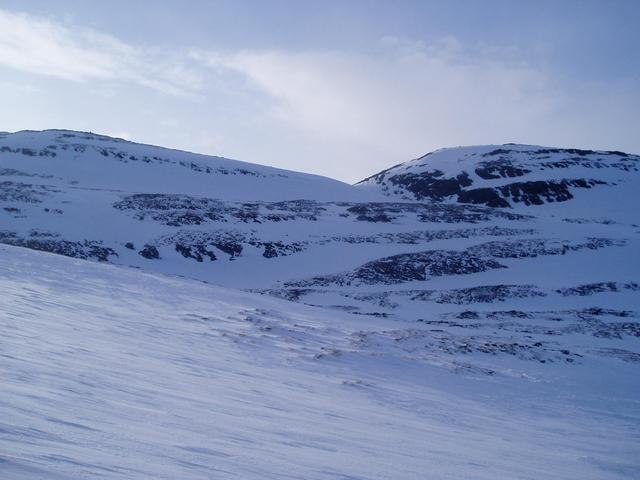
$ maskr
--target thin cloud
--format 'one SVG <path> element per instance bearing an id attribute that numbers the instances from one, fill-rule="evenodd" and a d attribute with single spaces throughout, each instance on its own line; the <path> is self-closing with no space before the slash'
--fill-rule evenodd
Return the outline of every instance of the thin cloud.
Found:
<path id="1" fill-rule="evenodd" d="M 192 94 L 202 87 L 202 79 L 198 73 L 177 62 L 170 62 L 151 51 L 131 46 L 109 35 L 87 29 L 70 28 L 50 20 L 25 14 L 0 10 L 0 65 L 32 74 L 50 76 L 78 82 L 96 80 L 129 82 L 174 95 Z"/>
<path id="2" fill-rule="evenodd" d="M 226 55 L 201 53 L 196 56 L 215 69 L 225 68 L 241 73 L 260 91 L 274 99 L 272 115 L 309 135 L 324 139 L 346 140 L 376 144 L 381 148 L 409 143 L 419 148 L 430 141 L 451 142 L 472 132 L 479 139 L 492 137 L 491 130 L 501 128 L 514 133 L 538 124 L 557 107 L 547 75 L 526 65 L 512 65 L 490 58 L 469 57 L 459 53 L 459 47 L 451 38 L 442 43 L 442 49 L 407 42 L 393 43 L 385 39 L 384 48 L 373 55 L 338 52 L 243 52 Z"/>
<path id="3" fill-rule="evenodd" d="M 324 165 L 341 178 L 354 178 L 367 162 L 379 168 L 443 146 L 515 142 L 634 149 L 633 139 L 628 136 L 628 125 L 639 125 L 634 113 L 640 97 L 635 90 L 623 85 L 581 84 L 565 85 L 548 69 L 520 61 L 517 49 L 510 47 L 498 48 L 485 46 L 469 47 L 449 36 L 434 44 L 387 37 L 370 53 L 324 52 L 247 51 L 223 54 L 219 52 L 196 52 L 191 55 L 215 71 L 228 70 L 241 74 L 259 92 L 271 98 L 270 115 L 274 121 L 282 122 L 328 153 L 323 159 Z M 348 144 L 361 148 L 359 158 L 344 158 L 354 150 Z"/>

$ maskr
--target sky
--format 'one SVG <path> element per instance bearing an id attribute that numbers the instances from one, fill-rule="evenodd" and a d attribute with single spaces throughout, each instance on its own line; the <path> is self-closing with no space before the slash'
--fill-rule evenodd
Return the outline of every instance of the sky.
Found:
<path id="1" fill-rule="evenodd" d="M 640 0 L 468 0 L 416 1 L 346 0 L 168 1 L 0 0 L 0 131 L 57 128 L 91 131 L 143 142 L 329 176 L 352 183 L 378 171 L 439 148 L 463 145 L 519 143 L 640 152 Z"/>

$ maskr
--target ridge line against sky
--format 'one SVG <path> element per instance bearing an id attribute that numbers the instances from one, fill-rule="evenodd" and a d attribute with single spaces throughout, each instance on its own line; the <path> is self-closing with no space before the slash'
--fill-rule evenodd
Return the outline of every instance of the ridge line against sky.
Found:
<path id="1" fill-rule="evenodd" d="M 178 2 L 137 2 L 133 8 L 117 0 L 108 6 L 72 1 L 0 1 L 0 130 L 63 128 L 98 132 L 143 142 L 324 175 L 350 182 L 437 148 L 473 144 L 523 143 L 640 152 L 640 62 L 638 58 L 640 2 L 538 2 L 536 11 L 528 4 L 499 1 L 475 2 L 394 2 L 394 10 L 382 2 L 366 9 L 366 2 L 327 2 L 323 8 L 291 2 L 192 2 L 189 9 L 180 9 Z M 474 19 L 486 29 L 490 21 L 505 32 L 483 37 L 472 29 Z M 291 32 L 281 33 L 283 21 L 291 23 Z M 246 35 L 243 39 L 233 29 L 235 23 Z"/>

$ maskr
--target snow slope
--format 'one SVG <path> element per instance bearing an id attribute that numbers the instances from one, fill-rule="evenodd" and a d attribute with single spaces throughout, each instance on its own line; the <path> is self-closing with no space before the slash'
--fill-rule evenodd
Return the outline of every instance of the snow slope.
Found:
<path id="1" fill-rule="evenodd" d="M 640 273 L 639 157 L 623 153 L 515 145 L 445 149 L 380 173 L 354 186 L 319 177 L 70 131 L 0 133 L 0 245 L 0 318 L 4 321 L 0 365 L 5 370 L 0 427 L 1 478 L 175 478 L 630 478 L 638 467 L 638 367 L 640 363 Z M 54 252 L 72 259 L 32 251 Z"/>
<path id="2" fill-rule="evenodd" d="M 43 131 L 22 131 L 14 133 L 0 133 L 1 167 L 7 171 L 15 170 L 24 178 L 33 174 L 48 177 L 53 185 L 64 179 L 66 184 L 78 189 L 146 193 L 176 193 L 239 201 L 250 200 L 277 201 L 301 199 L 324 200 L 338 198 L 349 199 L 364 198 L 362 193 L 347 184 L 321 176 L 300 173 L 218 157 L 204 155 L 131 142 L 92 133 L 63 130 L 47 130 Z"/>
<path id="3" fill-rule="evenodd" d="M 209 479 L 213 478 L 300 479 L 505 479 L 629 479 L 640 469 L 638 388 L 636 365 L 594 355 L 578 366 L 511 363 L 512 375 L 452 375 L 390 344 L 359 343 L 362 333 L 383 335 L 390 328 L 386 319 L 371 318 L 365 324 L 357 317 L 199 283 L 6 246 L 0 246 L 0 371 L 0 476 L 4 479 Z"/>
<path id="4" fill-rule="evenodd" d="M 544 205 L 546 213 L 584 215 L 592 217 L 607 216 L 620 221 L 637 219 L 636 203 L 639 180 L 640 156 L 616 151 L 600 151 L 513 144 L 447 148 L 435 151 L 414 160 L 397 165 L 361 181 L 357 186 L 366 191 L 380 193 L 392 198 L 453 202 L 512 208 L 522 210 L 530 206 Z"/>
<path id="5" fill-rule="evenodd" d="M 195 170 L 188 165 L 191 155 L 82 133 L 47 131 L 8 134 L 0 142 L 0 221 L 0 243 L 134 267 L 272 295 L 289 300 L 354 313 L 365 323 L 373 317 L 424 323 L 437 331 L 426 338 L 391 335 L 380 341 L 396 341 L 430 359 L 432 363 L 460 371 L 456 352 L 498 354 L 538 362 L 576 362 L 593 352 L 636 363 L 640 280 L 640 219 L 637 211 L 624 209 L 637 197 L 629 188 L 640 188 L 635 157 L 617 152 L 609 154 L 556 149 L 528 146 L 479 147 L 445 150 L 381 173 L 373 184 L 355 187 L 291 172 L 276 178 Z M 477 179 L 496 175 L 486 182 L 508 181 L 542 175 L 569 176 L 576 182 L 587 169 L 591 180 L 605 183 L 591 189 L 568 187 L 563 201 L 519 202 L 500 208 L 458 202 L 448 197 L 433 197 L 434 182 L 450 180 L 422 175 L 435 167 L 443 177 Z M 248 198 L 257 192 L 269 198 L 285 194 L 299 176 L 313 183 L 309 198 L 283 201 L 229 199 L 194 194 L 193 178 L 215 182 L 221 178 L 240 183 L 234 196 Z M 412 176 L 425 180 L 428 187 L 419 200 L 403 198 L 375 201 L 355 199 L 361 190 L 382 188 L 369 194 L 385 199 L 385 183 L 398 176 L 391 171 L 400 171 L 414 180 L 406 185 L 423 185 Z M 578 333 L 584 340 L 560 354 L 554 337 Z M 466 368 L 484 368 L 482 357 L 463 362 Z M 272 172 L 269 168 L 242 164 L 247 171 Z M 114 176 L 113 170 L 132 168 L 125 176 Z M 623 203 L 612 192 L 620 190 L 626 197 Z M 155 161 L 159 151 L 171 161 Z M 238 163 L 224 160 L 228 172 Z M 588 200 L 593 206 L 588 212 L 580 205 Z M 600 339 L 595 351 L 589 341 Z M 521 331 L 530 332 L 523 342 Z"/>

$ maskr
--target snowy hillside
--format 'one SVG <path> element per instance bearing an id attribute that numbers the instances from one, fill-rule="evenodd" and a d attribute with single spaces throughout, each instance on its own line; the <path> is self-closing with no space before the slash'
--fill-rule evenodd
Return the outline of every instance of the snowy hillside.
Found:
<path id="1" fill-rule="evenodd" d="M 118 451 L 136 450 L 125 462 L 132 471 L 104 471 L 107 477 L 163 478 L 153 463 L 166 454 L 167 478 L 209 478 L 214 465 L 241 478 L 283 478 L 384 478 L 463 478 L 626 478 L 638 466 L 640 333 L 640 157 L 623 153 L 515 145 L 444 149 L 382 172 L 354 186 L 321 177 L 134 143 L 93 134 L 57 130 L 0 134 L 0 242 L 3 318 L 17 332 L 4 365 L 16 375 L 11 381 L 10 468 L 28 477 L 29 468 L 53 468 L 62 475 L 118 466 Z M 53 372 L 89 362 L 118 393 L 98 392 L 96 382 L 76 374 L 54 379 Z M 85 467 L 81 449 L 70 456 L 48 442 L 69 441 L 93 444 L 85 453 L 108 452 Z M 86 423 L 68 411 L 60 423 L 46 420 L 65 399 L 85 404 Z M 91 400 L 104 395 L 114 403 L 101 403 L 106 421 L 90 413 Z M 142 408 L 162 435 L 156 439 L 134 412 Z M 30 374 L 42 390 L 21 407 Z M 127 408 L 126 431 L 111 416 L 120 403 Z M 47 405 L 48 415 L 30 418 L 27 411 Z M 211 397 L 219 398 L 221 410 L 209 411 Z M 33 431 L 16 430 L 24 419 Z M 227 447 L 202 446 L 209 439 Z M 81 432 L 63 422 L 88 426 Z M 38 330 L 50 332 L 53 340 L 38 335 Z"/>
<path id="2" fill-rule="evenodd" d="M 638 365 L 608 356 L 590 355 L 569 369 L 564 363 L 546 365 L 490 355 L 488 364 L 509 374 L 486 376 L 480 369 L 458 376 L 424 361 L 419 352 L 407 352 L 402 343 L 389 338 L 408 326 L 377 318 L 367 319 L 293 304 L 268 297 L 12 247 L 0 246 L 1 403 L 0 430 L 0 475 L 4 479 L 198 479 L 203 478 L 291 479 L 497 479 L 629 479 L 638 471 Z M 414 340 L 433 331 L 426 324 L 413 324 L 404 336 Z M 582 334 L 553 337 L 557 348 L 572 348 Z M 608 340 L 593 338 L 593 347 Z"/>
<path id="3" fill-rule="evenodd" d="M 509 144 L 471 147 L 445 148 L 391 168 L 366 179 L 358 184 L 363 190 L 381 192 L 388 197 L 415 200 L 442 201 L 484 205 L 492 207 L 509 207 L 518 209 L 528 206 L 546 205 L 548 211 L 559 212 L 587 213 L 612 216 L 616 219 L 637 219 L 635 196 L 639 183 L 640 156 L 614 151 L 596 151 L 571 148 L 556 148 L 527 145 Z M 564 202 L 570 201 L 571 206 L 567 208 Z"/>
<path id="4" fill-rule="evenodd" d="M 238 161 L 140 144 L 96 134 L 63 130 L 25 131 L 13 133 L 0 133 L 0 148 L 2 175 L 22 177 L 25 182 L 29 177 L 48 178 L 51 185 L 60 185 L 60 181 L 76 190 L 96 189 L 102 191 L 173 194 L 177 193 L 237 201 L 250 200 L 276 201 L 300 199 L 327 200 L 339 197 L 345 199 L 363 198 L 361 194 L 347 184 L 324 177 L 300 173 Z"/>

